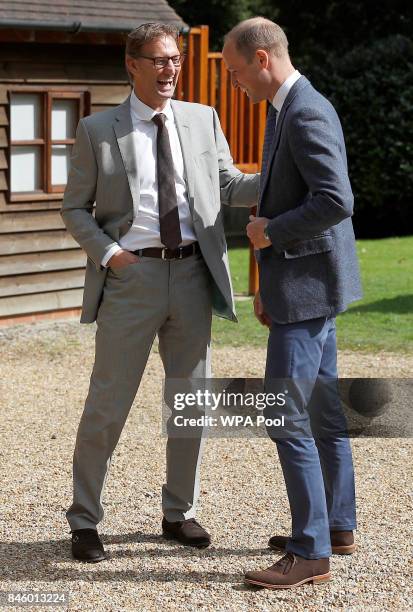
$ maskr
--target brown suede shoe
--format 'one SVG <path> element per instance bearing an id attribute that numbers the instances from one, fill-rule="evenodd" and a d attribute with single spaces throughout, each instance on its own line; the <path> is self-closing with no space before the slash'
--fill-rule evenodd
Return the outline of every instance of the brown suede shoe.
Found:
<path id="1" fill-rule="evenodd" d="M 331 531 L 330 534 L 332 549 L 333 554 L 342 555 L 346 555 L 351 554 L 355 552 L 356 548 L 353 531 Z"/>
<path id="2" fill-rule="evenodd" d="M 296 587 L 308 583 L 317 584 L 329 581 L 331 576 L 328 558 L 316 559 L 306 559 L 292 553 L 288 553 L 270 567 L 262 571 L 254 571 L 245 573 L 245 583 L 272 589 L 284 589 Z"/>
<path id="3" fill-rule="evenodd" d="M 163 517 L 162 524 L 162 529 L 164 537 L 168 539 L 173 539 L 179 541 L 180 543 L 198 548 L 205 548 L 209 546 L 211 542 L 211 538 L 207 531 L 193 518 L 188 520 L 173 522 L 169 522 Z"/>
<path id="4" fill-rule="evenodd" d="M 352 531 L 331 531 L 330 534 L 332 550 L 332 554 L 342 555 L 346 555 L 354 553 L 356 549 L 356 546 L 354 542 L 354 535 Z M 284 551 L 286 547 L 289 537 L 285 536 L 274 536 L 270 538 L 268 543 L 269 547 L 275 550 Z"/>

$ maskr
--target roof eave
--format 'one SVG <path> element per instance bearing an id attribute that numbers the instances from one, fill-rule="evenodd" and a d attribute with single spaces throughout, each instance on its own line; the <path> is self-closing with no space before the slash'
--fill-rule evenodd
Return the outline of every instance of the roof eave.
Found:
<path id="1" fill-rule="evenodd" d="M 84 23 L 80 20 L 52 22 L 54 21 L 26 21 L 18 20 L 0 19 L 0 29 L 6 29 L 8 28 L 21 30 L 61 31 L 76 34 L 80 32 L 113 33 L 126 33 L 133 29 L 132 25 L 123 23 L 123 24 L 114 25 L 99 24 L 101 25 Z M 189 28 L 184 22 L 178 21 L 170 23 L 177 26 L 182 33 L 188 32 Z M 141 24 L 138 22 L 134 22 L 135 26 Z"/>

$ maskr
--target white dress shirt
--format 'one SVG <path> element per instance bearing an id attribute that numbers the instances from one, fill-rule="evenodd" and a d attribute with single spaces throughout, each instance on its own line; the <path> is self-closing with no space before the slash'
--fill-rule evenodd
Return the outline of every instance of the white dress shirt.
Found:
<path id="1" fill-rule="evenodd" d="M 139 169 L 140 193 L 140 200 L 139 209 L 128 232 L 120 238 L 119 245 L 114 245 L 106 254 L 101 263 L 105 266 L 114 253 L 122 249 L 133 251 L 144 248 L 153 247 L 163 247 L 160 238 L 157 177 L 156 166 L 157 153 L 156 142 L 158 129 L 152 119 L 158 112 L 145 104 L 132 91 L 130 99 L 131 115 L 134 137 L 136 161 Z M 161 112 L 167 116 L 165 124 L 168 131 L 174 165 L 175 185 L 182 240 L 181 246 L 196 241 L 188 200 L 183 157 L 170 100 L 168 100 L 166 106 Z"/>
<path id="2" fill-rule="evenodd" d="M 296 81 L 300 78 L 301 74 L 298 70 L 295 70 L 284 82 L 277 91 L 272 102 L 273 105 L 278 112 L 277 117 L 277 122 L 281 110 L 286 98 L 290 90 Z"/>

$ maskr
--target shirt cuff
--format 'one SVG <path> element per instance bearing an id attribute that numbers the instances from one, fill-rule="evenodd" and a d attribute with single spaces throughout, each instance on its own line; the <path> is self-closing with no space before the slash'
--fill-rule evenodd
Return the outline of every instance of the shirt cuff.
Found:
<path id="1" fill-rule="evenodd" d="M 116 244 L 114 244 L 105 255 L 101 261 L 101 266 L 103 267 L 107 267 L 107 263 L 114 254 L 119 251 L 122 250 L 120 246 Z"/>

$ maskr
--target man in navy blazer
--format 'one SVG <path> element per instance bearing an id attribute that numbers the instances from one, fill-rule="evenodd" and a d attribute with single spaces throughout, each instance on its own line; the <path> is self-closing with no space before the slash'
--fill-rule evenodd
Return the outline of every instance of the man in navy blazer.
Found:
<path id="1" fill-rule="evenodd" d="M 362 296 L 352 221 L 353 197 L 348 175 L 345 145 L 340 121 L 333 107 L 291 64 L 286 35 L 278 25 L 259 16 L 240 23 L 226 37 L 223 53 L 234 86 L 242 88 L 254 103 L 267 98 L 269 104 L 263 154 L 259 204 L 257 217 L 250 216 L 247 233 L 256 250 L 259 269 L 260 289 L 254 300 L 255 315 L 261 323 L 270 327 L 265 378 L 267 391 L 272 391 L 282 379 L 293 390 L 286 405 L 287 426 L 281 434 L 269 428 L 268 433 L 276 443 L 286 485 L 292 517 L 292 536 L 273 536 L 268 544 L 285 555 L 267 570 L 247 572 L 245 579 L 249 583 L 271 588 L 287 588 L 310 582 L 322 582 L 330 579 L 330 554 L 351 554 L 355 548 L 353 531 L 356 527 L 354 476 L 350 444 L 346 434 L 337 388 L 335 317 Z M 277 414 L 273 409 L 266 408 L 267 415 Z"/>

